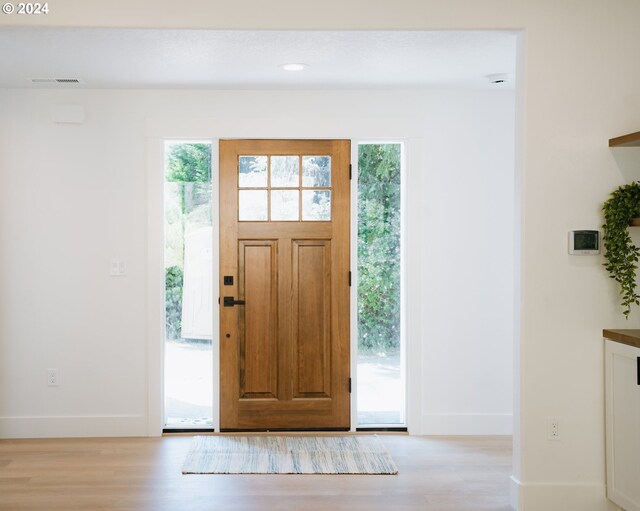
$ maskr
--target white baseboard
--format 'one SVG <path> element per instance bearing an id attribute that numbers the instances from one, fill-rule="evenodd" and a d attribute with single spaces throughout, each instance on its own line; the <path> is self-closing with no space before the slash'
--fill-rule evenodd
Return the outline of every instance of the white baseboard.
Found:
<path id="1" fill-rule="evenodd" d="M 599 483 L 523 483 L 511 477 L 511 507 L 517 511 L 620 511 L 620 508 L 606 498 L 606 485 Z"/>
<path id="2" fill-rule="evenodd" d="M 513 419 L 512 414 L 423 414 L 422 419 L 422 435 L 511 435 L 513 431 Z"/>
<path id="3" fill-rule="evenodd" d="M 74 437 L 107 437 L 148 436 L 148 422 L 146 416 L 66 416 L 64 417 L 0 417 L 0 438 L 51 438 Z"/>
<path id="4" fill-rule="evenodd" d="M 519 480 L 518 480 L 512 475 L 510 478 L 510 503 L 511 509 L 516 510 L 514 511 L 519 511 L 521 507 L 520 504 L 520 492 L 521 484 Z"/>

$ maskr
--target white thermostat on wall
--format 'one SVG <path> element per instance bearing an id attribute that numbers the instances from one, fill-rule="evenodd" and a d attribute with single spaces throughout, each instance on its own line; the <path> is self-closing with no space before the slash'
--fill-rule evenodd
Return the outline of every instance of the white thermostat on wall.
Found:
<path id="1" fill-rule="evenodd" d="M 574 255 L 595 255 L 600 253 L 600 234 L 598 230 L 574 230 L 569 232 L 569 254 Z"/>

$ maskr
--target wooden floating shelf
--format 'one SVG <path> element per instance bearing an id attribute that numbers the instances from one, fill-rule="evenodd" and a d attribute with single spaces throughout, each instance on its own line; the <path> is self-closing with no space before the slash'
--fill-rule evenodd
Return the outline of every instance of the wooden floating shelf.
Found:
<path id="1" fill-rule="evenodd" d="M 615 138 L 609 139 L 609 147 L 640 147 L 640 131 L 637 132 L 621 136 Z"/>
<path id="2" fill-rule="evenodd" d="M 607 339 L 615 341 L 621 343 L 640 348 L 640 330 L 636 329 L 603 329 L 603 337 Z"/>

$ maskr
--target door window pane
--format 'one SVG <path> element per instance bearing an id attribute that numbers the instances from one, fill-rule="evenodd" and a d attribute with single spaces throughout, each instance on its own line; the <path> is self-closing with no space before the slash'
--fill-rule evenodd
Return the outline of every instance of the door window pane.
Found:
<path id="1" fill-rule="evenodd" d="M 271 187 L 299 187 L 299 156 L 271 156 Z"/>
<path id="2" fill-rule="evenodd" d="M 268 194 L 267 190 L 239 190 L 239 221 L 267 221 L 268 205 Z"/>
<path id="3" fill-rule="evenodd" d="M 271 190 L 271 221 L 299 221 L 299 190 Z"/>
<path id="4" fill-rule="evenodd" d="M 326 155 L 311 156 L 289 155 L 244 155 L 239 157 L 238 166 L 238 200 L 238 217 L 240 221 L 331 221 L 331 157 Z"/>
<path id="5" fill-rule="evenodd" d="M 331 156 L 302 156 L 302 187 L 331 187 Z"/>
<path id="6" fill-rule="evenodd" d="M 259 188 L 267 186 L 267 156 L 239 156 L 239 174 L 238 179 L 239 187 Z"/>
<path id="7" fill-rule="evenodd" d="M 331 221 L 331 192 L 327 190 L 302 190 L 302 220 L 307 221 Z"/>

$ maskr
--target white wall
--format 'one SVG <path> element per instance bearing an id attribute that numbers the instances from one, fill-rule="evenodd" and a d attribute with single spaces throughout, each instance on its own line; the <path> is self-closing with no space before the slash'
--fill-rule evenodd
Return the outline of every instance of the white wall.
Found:
<path id="1" fill-rule="evenodd" d="M 513 299 L 512 270 L 514 92 L 361 92 L 49 91 L 2 91 L 0 95 L 2 154 L 0 201 L 0 242 L 3 246 L 0 387 L 6 395 L 0 402 L 0 434 L 4 436 L 133 435 L 159 432 L 160 349 L 161 297 L 156 283 L 147 288 L 147 265 L 161 269 L 162 245 L 146 241 L 159 238 L 162 228 L 161 201 L 146 189 L 161 190 L 162 169 L 159 163 L 146 180 L 145 141 L 166 137 L 346 137 L 358 139 L 403 138 L 407 140 L 407 221 L 408 331 L 411 355 L 410 428 L 413 433 L 464 434 L 511 433 L 511 364 Z M 54 124 L 49 114 L 57 104 L 81 104 L 87 112 L 84 125 Z M 108 276 L 110 258 L 127 258 L 128 276 L 115 278 Z M 469 255 L 465 243 L 478 236 L 494 249 Z M 45 386 L 46 368 L 60 369 L 60 387 Z M 460 134 L 474 141 L 462 154 L 457 146 Z M 450 331 L 462 314 L 472 328 Z M 471 208 L 476 223 L 466 221 Z M 488 118 L 496 128 L 485 129 Z"/>
<path id="2" fill-rule="evenodd" d="M 56 125 L 51 122 L 52 97 L 48 94 L 29 94 L 1 91 L 0 108 L 0 232 L 1 259 L 0 282 L 0 429 L 2 436 L 43 436 L 108 434 L 113 426 L 119 434 L 146 434 L 145 325 L 140 318 L 146 307 L 145 267 L 145 151 L 141 120 L 130 122 L 132 115 L 116 111 L 123 105 L 107 95 L 91 103 L 86 125 Z M 127 257 L 130 274 L 125 278 L 109 278 L 110 257 Z M 59 368 L 60 387 L 46 387 L 46 368 Z"/>
<path id="3" fill-rule="evenodd" d="M 445 94 L 429 97 L 430 108 L 425 127 L 425 155 L 423 184 L 424 204 L 422 215 L 422 287 L 424 295 L 422 309 L 423 434 L 512 434 L 512 393 L 514 289 L 514 104 L 501 104 L 478 95 Z"/>

